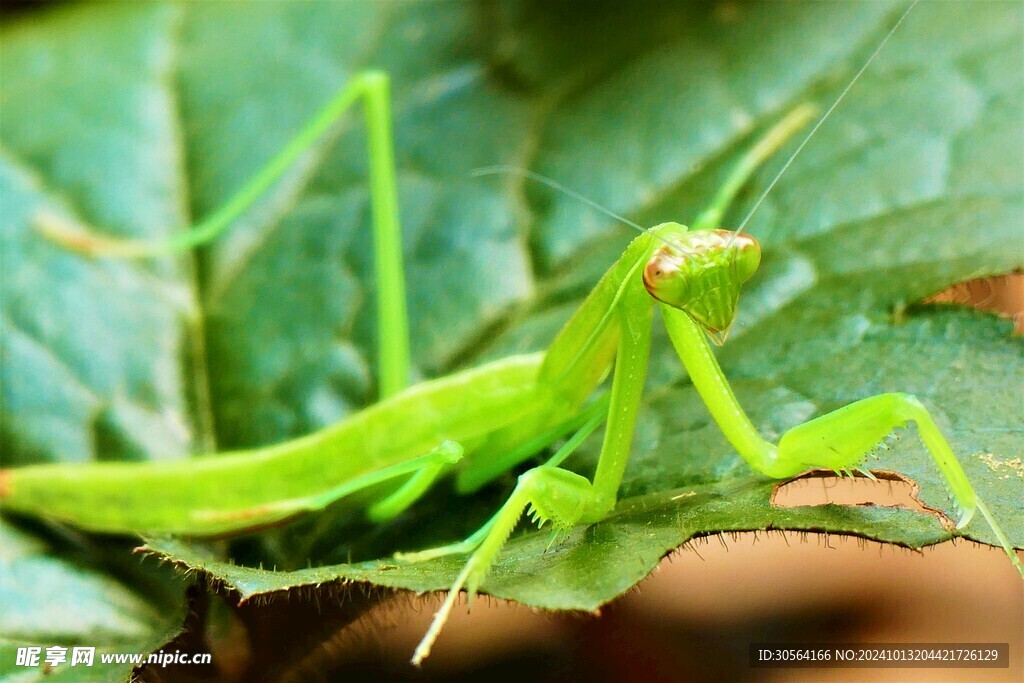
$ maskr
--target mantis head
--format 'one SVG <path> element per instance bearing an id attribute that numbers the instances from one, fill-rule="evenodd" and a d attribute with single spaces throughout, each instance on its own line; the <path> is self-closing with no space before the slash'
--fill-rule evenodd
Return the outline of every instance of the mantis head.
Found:
<path id="1" fill-rule="evenodd" d="M 760 248 L 756 240 L 748 235 L 725 230 L 699 230 L 691 232 L 684 226 L 674 223 L 664 223 L 650 230 L 663 242 L 653 253 L 643 272 L 644 285 L 654 298 L 685 313 L 706 331 L 716 346 L 724 343 L 736 315 L 741 287 L 755 272 L 760 262 Z"/>

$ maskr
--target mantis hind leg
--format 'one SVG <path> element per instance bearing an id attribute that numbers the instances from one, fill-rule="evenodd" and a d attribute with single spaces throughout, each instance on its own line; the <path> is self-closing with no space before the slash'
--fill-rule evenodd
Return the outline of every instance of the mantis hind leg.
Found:
<path id="1" fill-rule="evenodd" d="M 970 522 L 976 510 L 982 512 L 1004 550 L 1020 573 L 1024 576 L 1024 568 L 1005 534 L 975 492 L 952 449 L 927 410 L 915 396 L 904 393 L 887 393 L 860 400 L 797 426 L 785 433 L 778 443 L 774 467 L 791 467 L 793 473 L 816 467 L 840 471 L 859 467 L 874 447 L 893 431 L 911 421 L 916 423 L 922 440 L 943 477 L 948 492 L 958 515 L 957 528 L 963 528 Z"/>

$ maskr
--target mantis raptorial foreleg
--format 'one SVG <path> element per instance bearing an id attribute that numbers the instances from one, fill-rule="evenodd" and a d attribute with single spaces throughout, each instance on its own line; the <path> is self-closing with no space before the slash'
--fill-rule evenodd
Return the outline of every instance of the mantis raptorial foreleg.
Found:
<path id="1" fill-rule="evenodd" d="M 736 450 L 752 468 L 774 478 L 787 478 L 816 467 L 841 471 L 859 467 L 874 448 L 896 429 L 911 421 L 916 423 L 922 439 L 944 479 L 951 498 L 959 513 L 958 528 L 966 527 L 980 502 L 953 451 L 924 406 L 912 395 L 901 393 L 887 393 L 863 399 L 794 427 L 784 434 L 777 446 L 764 440 L 752 425 L 735 398 L 728 383 L 703 340 L 703 332 L 681 311 L 663 305 L 662 313 L 671 340 L 689 372 L 692 381 L 712 415 Z M 1008 545 L 1004 543 L 1011 560 L 1024 573 L 1017 558 Z"/>

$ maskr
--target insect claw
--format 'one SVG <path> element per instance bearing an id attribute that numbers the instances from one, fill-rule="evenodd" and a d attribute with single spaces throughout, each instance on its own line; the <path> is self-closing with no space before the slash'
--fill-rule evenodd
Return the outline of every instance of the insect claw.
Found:
<path id="1" fill-rule="evenodd" d="M 972 519 L 974 514 L 974 510 L 964 510 L 958 509 L 958 516 L 957 529 L 962 529 L 970 523 Z"/>

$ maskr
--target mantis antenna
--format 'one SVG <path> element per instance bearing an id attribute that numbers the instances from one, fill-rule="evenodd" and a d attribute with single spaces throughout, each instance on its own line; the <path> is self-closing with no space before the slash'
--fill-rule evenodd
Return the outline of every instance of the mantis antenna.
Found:
<path id="1" fill-rule="evenodd" d="M 733 233 L 732 237 L 727 247 L 732 245 L 736 237 L 748 223 L 764 201 L 804 148 L 834 111 L 895 33 L 919 1 L 914 0 L 894 24 L 858 71 L 812 128 L 757 199 Z"/>
<path id="2" fill-rule="evenodd" d="M 471 177 L 480 177 L 488 175 L 505 174 L 519 175 L 543 184 L 574 199 L 642 233 L 647 233 L 648 231 L 636 223 L 627 219 L 581 194 L 544 175 L 519 167 L 508 165 L 495 165 L 471 170 Z M 662 237 L 654 235 L 657 239 L 686 253 L 691 253 L 679 244 L 674 245 Z"/>
<path id="3" fill-rule="evenodd" d="M 471 177 L 480 177 L 489 175 L 506 174 L 518 175 L 536 181 L 568 196 L 642 233 L 649 232 L 638 224 L 629 220 L 579 193 L 548 177 L 524 168 L 508 165 L 494 165 L 471 170 Z M 685 253 L 691 253 L 679 244 L 673 244 L 661 236 L 652 235 L 664 243 L 674 247 Z"/>
<path id="4" fill-rule="evenodd" d="M 499 174 L 510 174 L 522 176 L 541 183 L 567 195 L 606 215 L 640 232 L 647 232 L 644 228 L 577 192 L 548 177 L 523 168 L 507 165 L 494 165 L 471 170 L 471 177 L 478 177 Z"/>

